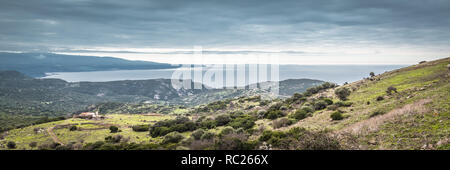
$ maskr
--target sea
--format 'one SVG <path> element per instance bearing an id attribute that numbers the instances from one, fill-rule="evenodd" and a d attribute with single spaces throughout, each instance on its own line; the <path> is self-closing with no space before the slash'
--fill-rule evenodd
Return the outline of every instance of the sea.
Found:
<path id="1" fill-rule="evenodd" d="M 206 76 L 206 72 L 222 71 L 223 73 L 222 77 L 226 77 L 226 73 L 234 73 L 235 77 L 243 76 L 247 77 L 246 85 L 248 85 L 248 77 L 261 74 L 259 71 L 258 74 L 253 74 L 249 73 L 252 67 L 249 65 L 242 66 L 236 65 L 212 65 L 214 66 L 190 67 L 182 67 L 174 69 L 159 69 L 137 70 L 124 70 L 102 71 L 78 72 L 55 72 L 47 73 L 43 79 L 50 78 L 55 78 L 62 79 L 69 82 L 101 82 L 125 80 L 167 79 L 174 79 L 174 73 L 179 73 L 187 70 L 192 72 L 191 77 L 187 76 L 175 76 L 175 78 L 184 79 L 192 79 L 197 82 L 202 82 L 201 80 L 197 80 L 198 76 L 194 76 L 195 70 L 201 69 L 202 76 Z M 313 79 L 342 84 L 346 82 L 353 82 L 368 77 L 370 72 L 375 72 L 373 73 L 378 74 L 404 67 L 407 65 L 280 65 L 276 67 L 271 67 L 270 65 L 266 67 L 268 71 L 262 73 L 265 74 L 272 75 L 271 72 L 276 73 L 278 81 L 290 79 Z M 256 80 L 259 82 L 270 80 L 272 76 L 268 76 L 268 78 Z M 245 69 L 245 74 L 241 75 L 243 69 Z M 232 72 L 229 72 L 231 68 Z"/>

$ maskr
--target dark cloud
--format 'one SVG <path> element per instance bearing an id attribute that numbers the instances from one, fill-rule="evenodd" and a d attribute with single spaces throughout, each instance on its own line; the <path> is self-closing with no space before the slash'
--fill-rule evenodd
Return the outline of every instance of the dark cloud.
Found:
<path id="1" fill-rule="evenodd" d="M 276 46 L 314 44 L 370 43 L 374 44 L 448 46 L 450 42 L 450 2 L 446 0 L 378 0 L 374 1 L 358 0 L 313 0 L 309 1 L 239 0 L 197 0 L 193 1 L 179 0 L 162 0 L 158 1 L 140 0 L 131 1 L 119 0 L 41 0 L 37 1 L 21 0 L 0 0 L 0 50 L 13 50 L 26 51 L 31 49 L 38 50 L 47 50 L 53 48 L 64 48 L 97 46 L 158 47 L 182 47 L 189 48 L 195 45 L 219 48 L 223 46 L 249 46 L 272 45 Z"/>

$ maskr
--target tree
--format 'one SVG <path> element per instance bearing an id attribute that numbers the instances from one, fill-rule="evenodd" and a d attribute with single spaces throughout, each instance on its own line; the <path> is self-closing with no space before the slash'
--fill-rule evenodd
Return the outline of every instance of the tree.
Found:
<path id="1" fill-rule="evenodd" d="M 337 89 L 336 88 L 335 93 L 340 100 L 347 100 L 347 98 L 350 94 L 351 92 L 348 88 L 344 87 L 342 88 Z"/>
<path id="2" fill-rule="evenodd" d="M 375 73 L 374 72 L 370 72 L 370 76 L 373 77 L 375 76 Z"/>
<path id="3" fill-rule="evenodd" d="M 9 141 L 7 144 L 7 148 L 10 149 L 15 149 L 16 147 L 16 143 L 12 141 Z"/>
<path id="4" fill-rule="evenodd" d="M 110 133 L 115 133 L 119 131 L 119 128 L 115 126 L 111 126 L 109 127 Z"/>

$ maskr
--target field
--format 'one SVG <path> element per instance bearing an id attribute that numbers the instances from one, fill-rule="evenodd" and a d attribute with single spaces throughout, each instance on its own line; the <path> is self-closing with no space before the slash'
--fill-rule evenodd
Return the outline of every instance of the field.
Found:
<path id="1" fill-rule="evenodd" d="M 157 121 L 169 119 L 173 119 L 175 117 L 170 115 L 150 116 L 126 114 L 113 114 L 105 116 L 107 117 L 102 120 L 88 120 L 76 118 L 36 125 L 18 129 L 11 130 L 5 134 L 4 138 L 1 142 L 2 148 L 6 145 L 5 141 L 16 141 L 17 149 L 37 149 L 29 146 L 30 143 L 35 142 L 39 144 L 50 143 L 54 142 L 48 130 L 58 125 L 74 125 L 83 130 L 70 131 L 68 127 L 57 129 L 53 129 L 52 131 L 56 136 L 59 141 L 65 144 L 72 142 L 81 143 L 89 143 L 104 140 L 106 136 L 117 135 L 122 135 L 129 138 L 130 142 L 139 143 L 153 141 L 159 142 L 160 138 L 154 138 L 150 137 L 148 132 L 134 132 L 131 128 L 132 125 L 152 124 Z M 109 132 L 109 125 L 115 125 L 122 131 L 113 134 Z M 189 133 L 185 133 L 187 136 Z M 41 129 L 35 131 L 36 129 Z"/>

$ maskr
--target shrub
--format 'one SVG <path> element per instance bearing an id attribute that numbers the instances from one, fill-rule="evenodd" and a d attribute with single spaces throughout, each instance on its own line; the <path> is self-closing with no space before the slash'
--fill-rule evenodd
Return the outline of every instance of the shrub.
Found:
<path id="1" fill-rule="evenodd" d="M 10 149 L 15 149 L 16 147 L 16 143 L 12 141 L 9 141 L 7 144 L 7 148 Z"/>
<path id="2" fill-rule="evenodd" d="M 280 118 L 282 119 L 274 120 L 273 123 L 273 127 L 277 129 L 278 128 L 285 127 L 290 125 L 294 122 L 292 121 L 287 118 Z"/>
<path id="3" fill-rule="evenodd" d="M 308 113 L 307 111 L 302 109 L 298 109 L 293 115 L 292 113 L 290 117 L 297 120 L 301 120 L 306 118 L 307 116 L 308 118 Z"/>
<path id="4" fill-rule="evenodd" d="M 150 135 L 153 137 L 163 136 L 171 132 L 172 132 L 176 131 L 182 133 L 180 132 L 192 131 L 198 128 L 197 124 L 193 122 L 186 117 L 177 117 L 176 119 L 159 121 L 150 127 Z M 198 124 L 200 124 L 200 126 L 203 121 Z M 201 120 L 203 119 L 198 119 Z"/>
<path id="5" fill-rule="evenodd" d="M 215 120 L 217 122 L 217 126 L 223 126 L 227 124 L 231 121 L 231 119 L 229 115 L 220 115 L 216 117 Z"/>
<path id="6" fill-rule="evenodd" d="M 349 89 L 345 87 L 341 88 L 337 89 L 336 88 L 335 93 L 340 100 L 347 100 L 347 98 L 350 94 L 351 93 Z"/>
<path id="7" fill-rule="evenodd" d="M 370 75 L 372 77 L 376 76 L 375 75 L 375 73 L 374 72 L 370 72 L 369 76 Z"/>
<path id="8" fill-rule="evenodd" d="M 136 126 L 132 126 L 132 130 L 136 132 L 142 132 L 149 131 L 150 127 L 150 125 L 134 125 Z"/>
<path id="9" fill-rule="evenodd" d="M 110 133 L 115 133 L 119 131 L 119 128 L 115 126 L 111 126 L 109 127 Z"/>
<path id="10" fill-rule="evenodd" d="M 205 132 L 201 137 L 200 139 L 203 140 L 210 140 L 214 138 L 215 134 L 211 132 Z"/>
<path id="11" fill-rule="evenodd" d="M 29 143 L 29 146 L 32 148 L 37 147 L 37 142 L 33 142 Z"/>
<path id="12" fill-rule="evenodd" d="M 221 136 L 229 134 L 234 133 L 234 129 L 231 127 L 225 127 L 224 130 L 223 128 L 219 134 L 219 136 Z"/>
<path id="13" fill-rule="evenodd" d="M 300 108 L 302 109 L 300 110 L 304 110 L 308 113 L 310 113 L 314 112 L 314 109 L 312 107 L 304 106 Z"/>
<path id="14" fill-rule="evenodd" d="M 329 110 L 335 110 L 339 107 L 335 105 L 334 105 L 330 105 L 326 108 Z"/>
<path id="15" fill-rule="evenodd" d="M 321 100 L 317 102 L 314 104 L 314 109 L 317 110 L 321 110 L 326 108 L 327 106 L 327 102 Z"/>
<path id="16" fill-rule="evenodd" d="M 88 150 L 93 150 L 98 149 L 106 143 L 102 141 L 98 141 L 94 143 L 87 143 L 83 148 L 83 149 Z"/>
<path id="17" fill-rule="evenodd" d="M 342 113 L 339 111 L 335 111 L 337 112 L 332 113 L 330 117 L 333 119 L 331 120 L 342 120 L 343 118 Z"/>
<path id="18" fill-rule="evenodd" d="M 393 94 L 391 93 L 393 92 L 397 93 L 397 89 L 395 87 L 391 86 L 389 86 L 386 91 L 387 94 L 389 95 Z"/>
<path id="19" fill-rule="evenodd" d="M 217 122 L 216 121 L 211 119 L 206 119 L 208 120 L 205 120 L 200 123 L 200 127 L 202 127 L 208 129 L 212 129 L 216 127 L 217 126 Z"/>
<path id="20" fill-rule="evenodd" d="M 265 118 L 270 119 L 276 119 L 280 117 L 283 117 L 284 115 L 284 113 L 282 111 L 278 110 L 274 110 L 267 112 L 265 116 Z"/>
<path id="21" fill-rule="evenodd" d="M 177 143 L 181 141 L 184 137 L 178 132 L 172 132 L 164 136 L 164 138 L 162 142 L 162 144 Z"/>
<path id="22" fill-rule="evenodd" d="M 376 101 L 380 101 L 384 100 L 384 97 L 382 96 L 378 96 L 376 99 Z"/>
<path id="23" fill-rule="evenodd" d="M 354 103 L 346 101 L 344 101 L 346 102 L 339 101 L 334 104 L 338 107 L 349 107 Z"/>
<path id="24" fill-rule="evenodd" d="M 243 115 L 239 117 L 238 117 L 231 121 L 228 125 L 236 129 L 241 128 L 248 129 L 252 128 L 255 124 L 255 119 L 252 117 L 247 115 Z"/>
<path id="25" fill-rule="evenodd" d="M 324 98 L 323 101 L 324 101 L 328 104 L 326 105 L 332 105 L 333 103 L 333 101 L 332 100 L 328 98 Z"/>
<path id="26" fill-rule="evenodd" d="M 150 130 L 150 135 L 153 137 L 163 136 L 171 132 L 171 130 L 169 128 L 165 127 L 152 127 Z"/>
<path id="27" fill-rule="evenodd" d="M 53 142 L 48 146 L 52 149 L 55 149 L 62 144 L 54 142 Z"/>
<path id="28" fill-rule="evenodd" d="M 109 143 L 117 143 L 122 142 L 120 141 L 124 138 L 123 137 L 122 135 L 116 135 L 114 136 L 109 136 L 105 138 L 105 141 Z"/>
<path id="29" fill-rule="evenodd" d="M 200 140 L 202 136 L 205 132 L 203 129 L 198 129 L 194 131 L 191 135 L 195 140 Z"/>
<path id="30" fill-rule="evenodd" d="M 76 131 L 77 130 L 77 126 L 73 125 L 74 126 L 71 126 L 69 130 L 72 131 Z"/>
<path id="31" fill-rule="evenodd" d="M 215 149 L 222 150 L 250 150 L 255 148 L 256 146 L 256 142 L 249 142 L 248 139 L 248 135 L 247 135 L 243 133 L 238 133 L 234 132 L 232 133 L 231 133 L 224 135 L 221 136 L 220 140 L 217 141 L 215 145 Z"/>
<path id="32" fill-rule="evenodd" d="M 260 118 L 264 118 L 264 117 L 266 113 L 266 111 L 264 110 L 259 110 L 257 113 L 258 120 Z"/>

